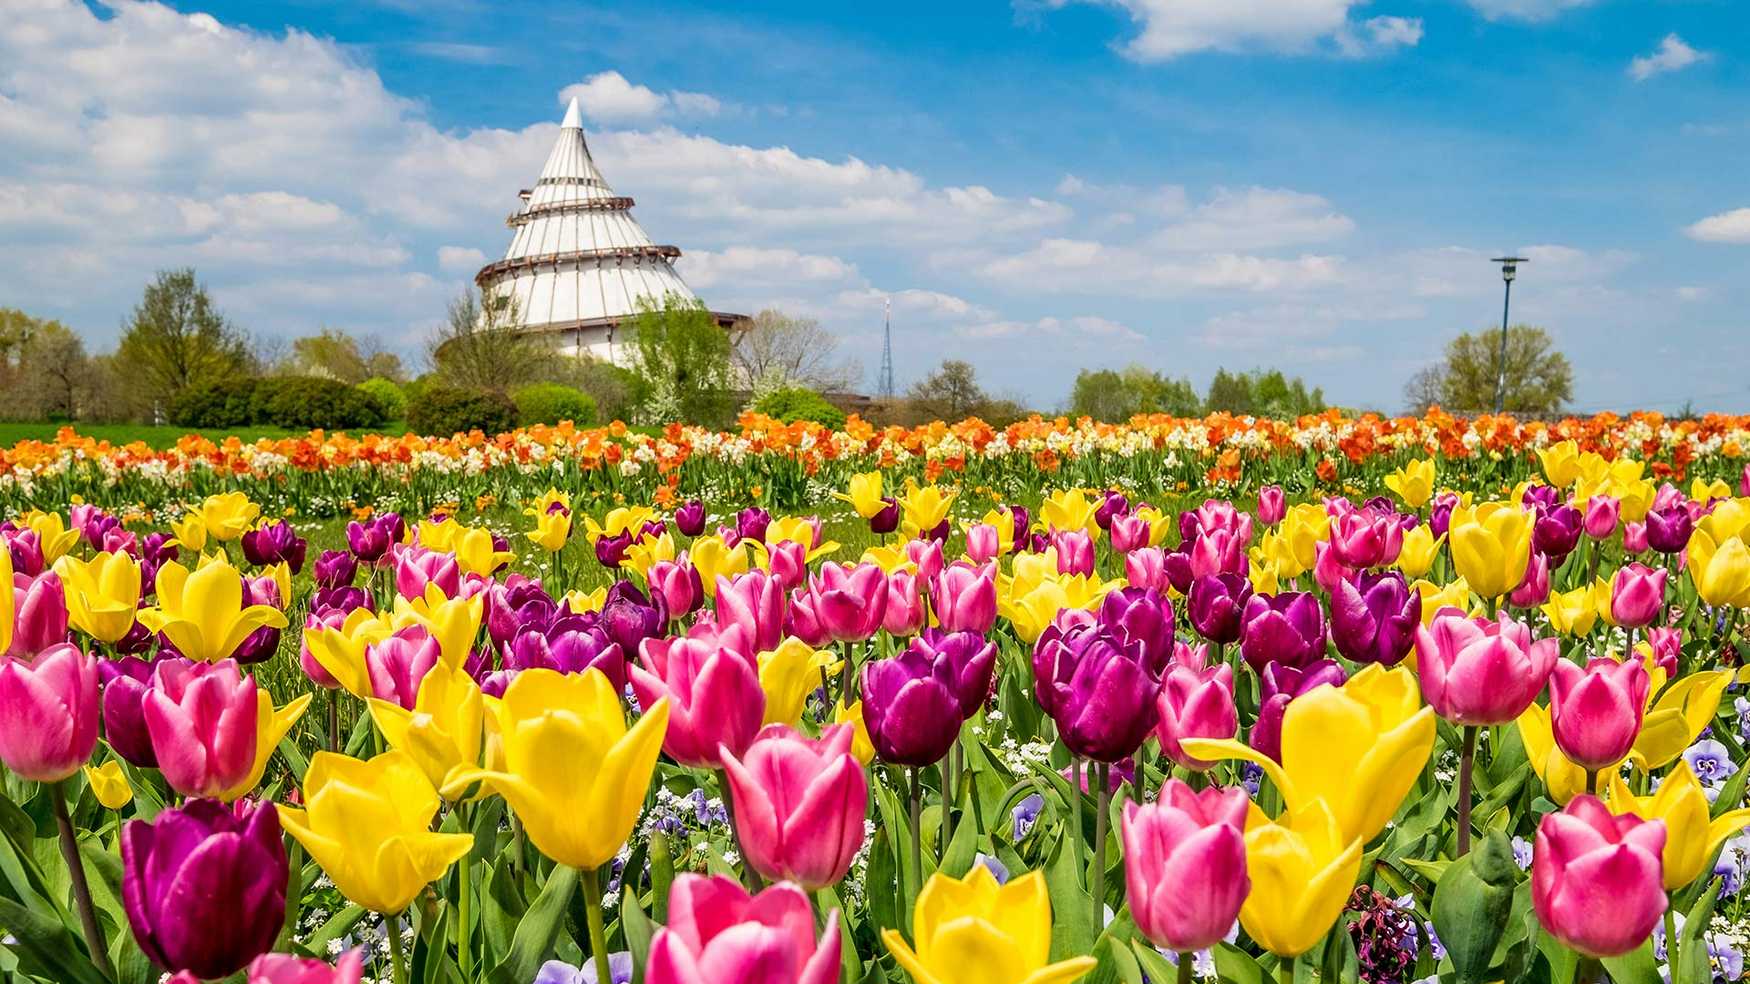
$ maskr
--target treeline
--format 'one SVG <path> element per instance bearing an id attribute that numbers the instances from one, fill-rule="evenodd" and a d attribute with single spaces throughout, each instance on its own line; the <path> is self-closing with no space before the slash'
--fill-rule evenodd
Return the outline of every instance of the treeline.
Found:
<path id="1" fill-rule="evenodd" d="M 1327 407 L 1322 388 L 1308 388 L 1300 377 L 1289 378 L 1279 370 L 1236 372 L 1217 369 L 1205 394 L 1200 396 L 1188 378 L 1173 379 L 1139 364 L 1120 370 L 1084 370 L 1077 374 L 1070 400 L 1070 414 L 1107 422 L 1121 422 L 1139 414 L 1165 414 L 1188 417 L 1218 412 L 1255 416 L 1290 417 L 1321 412 Z"/>

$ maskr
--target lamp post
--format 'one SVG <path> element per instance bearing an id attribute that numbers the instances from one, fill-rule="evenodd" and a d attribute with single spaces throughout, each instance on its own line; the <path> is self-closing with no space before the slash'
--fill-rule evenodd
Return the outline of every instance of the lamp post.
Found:
<path id="1" fill-rule="evenodd" d="M 1503 315 L 1499 351 L 1499 371 L 1495 407 L 1496 415 L 1501 414 L 1504 410 L 1511 287 L 1516 277 L 1518 263 L 1530 262 L 1527 258 L 1512 256 L 1491 258 L 1491 262 L 1501 264 L 1504 287 Z"/>

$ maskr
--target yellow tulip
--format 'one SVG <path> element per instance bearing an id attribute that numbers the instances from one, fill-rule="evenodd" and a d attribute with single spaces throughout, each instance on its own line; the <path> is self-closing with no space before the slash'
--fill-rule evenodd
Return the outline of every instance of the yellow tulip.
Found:
<path id="1" fill-rule="evenodd" d="M 915 481 L 908 479 L 905 494 L 899 499 L 902 516 L 901 531 L 909 537 L 916 537 L 939 526 L 946 519 L 954 496 L 944 495 L 940 488 L 933 484 L 918 486 Z"/>
<path id="2" fill-rule="evenodd" d="M 1583 585 L 1567 592 L 1552 592 L 1549 601 L 1542 606 L 1542 610 L 1557 633 L 1570 636 L 1584 636 L 1592 631 L 1600 615 L 1600 588 L 1605 610 L 1609 607 L 1609 582 L 1601 580 L 1591 585 Z"/>
<path id="3" fill-rule="evenodd" d="M 535 510 L 544 513 L 552 509 L 554 505 L 560 506 L 568 513 L 572 511 L 570 495 L 551 486 L 547 491 L 538 497 L 530 506 Z"/>
<path id="4" fill-rule="evenodd" d="M 588 592 L 578 589 L 567 592 L 562 598 L 571 613 L 576 614 L 593 611 L 600 612 L 605 604 L 607 589 L 606 585 Z"/>
<path id="5" fill-rule="evenodd" d="M 1283 550 L 1293 559 L 1297 569 L 1289 576 L 1296 576 L 1315 567 L 1317 559 L 1317 544 L 1329 539 L 1330 517 L 1322 507 L 1308 503 L 1300 503 L 1290 508 L 1281 525 L 1281 534 L 1284 539 Z"/>
<path id="6" fill-rule="evenodd" d="M 1281 591 L 1281 580 L 1278 569 L 1273 563 L 1254 561 L 1250 568 L 1248 578 L 1254 592 L 1273 596 Z"/>
<path id="7" fill-rule="evenodd" d="M 1271 822 L 1253 807 L 1245 836 L 1248 874 L 1252 887 L 1241 909 L 1240 920 L 1248 935 L 1270 952 L 1289 959 L 1306 952 L 1325 936 L 1342 912 L 1359 875 L 1363 840 L 1346 835 L 1327 801 L 1315 799 L 1289 810 L 1281 820 Z"/>
<path id="8" fill-rule="evenodd" d="M 1418 509 L 1432 499 L 1436 477 L 1435 464 L 1430 458 L 1410 462 L 1384 477 L 1384 484 L 1392 491 L 1411 509 Z"/>
<path id="9" fill-rule="evenodd" d="M 729 547 L 720 536 L 711 535 L 694 538 L 688 549 L 688 557 L 694 569 L 698 571 L 705 594 L 715 599 L 717 577 L 721 575 L 731 578 L 748 570 L 750 565 L 750 555 L 745 543 L 738 543 L 733 547 Z"/>
<path id="10" fill-rule="evenodd" d="M 848 706 L 841 704 L 835 704 L 835 724 L 849 724 L 853 729 L 852 754 L 866 767 L 874 760 L 875 752 L 862 711 L 862 701 L 859 699 Z"/>
<path id="11" fill-rule="evenodd" d="M 635 534 L 649 521 L 656 518 L 656 512 L 651 508 L 646 506 L 616 507 L 599 523 L 592 517 L 585 516 L 585 523 L 589 539 L 592 543 L 602 535 L 613 536 L 627 532 Z"/>
<path id="12" fill-rule="evenodd" d="M 369 698 L 373 693 L 365 653 L 369 646 L 389 637 L 396 628 L 388 618 L 361 608 L 349 612 L 341 627 L 306 627 L 302 640 L 316 662 L 348 692 L 358 697 Z"/>
<path id="13" fill-rule="evenodd" d="M 1657 693 L 1656 699 L 1651 699 L 1643 718 L 1643 723 L 1628 759 L 1643 771 L 1652 772 L 1673 762 L 1696 740 L 1718 712 L 1722 695 L 1732 681 L 1733 671 L 1723 669 L 1691 673 L 1659 690 L 1664 674 L 1662 670 L 1656 673 L 1649 694 Z"/>
<path id="14" fill-rule="evenodd" d="M 842 545 L 836 541 L 826 540 L 816 544 L 817 525 L 813 517 L 798 516 L 774 519 L 768 527 L 764 544 L 755 543 L 757 548 L 787 542 L 799 543 L 806 551 L 807 560 L 811 562 L 835 553 Z M 769 562 L 763 562 L 761 566 L 769 566 Z"/>
<path id="15" fill-rule="evenodd" d="M 28 528 L 37 534 L 45 566 L 50 566 L 76 546 L 81 535 L 80 530 L 68 529 L 61 514 L 32 511 L 22 516 L 20 525 Z"/>
<path id="16" fill-rule="evenodd" d="M 524 510 L 525 515 L 533 516 L 535 523 L 535 529 L 524 532 L 524 537 L 548 553 L 555 553 L 563 549 L 569 537 L 572 523 L 570 512 L 557 510 L 549 512 L 541 509 L 530 508 Z"/>
<path id="17" fill-rule="evenodd" d="M 196 552 L 204 548 L 208 537 L 204 519 L 199 511 L 191 511 L 184 514 L 170 525 L 176 544 L 183 548 Z"/>
<path id="18" fill-rule="evenodd" d="M 1131 515 L 1145 520 L 1149 526 L 1149 546 L 1158 546 L 1163 543 L 1169 531 L 1174 528 L 1175 517 L 1151 506 L 1144 505 L 1136 508 Z"/>
<path id="19" fill-rule="evenodd" d="M 1319 799 L 1327 804 L 1345 839 L 1367 841 L 1383 829 L 1423 770 L 1437 734 L 1433 709 L 1422 705 L 1418 681 L 1409 668 L 1369 664 L 1341 687 L 1318 687 L 1294 700 L 1283 715 L 1280 764 L 1237 740 L 1181 739 L 1185 753 L 1204 759 L 1238 758 L 1256 763 L 1275 781 L 1291 814 Z"/>
<path id="20" fill-rule="evenodd" d="M 497 549 L 491 531 L 478 527 L 462 527 L 454 538 L 453 549 L 462 573 L 489 576 L 515 559 L 515 552 Z"/>
<path id="21" fill-rule="evenodd" d="M 479 687 L 463 667 L 452 667 L 440 662 L 428 672 L 419 685 L 414 709 L 410 711 L 393 702 L 372 698 L 368 704 L 373 721 L 391 747 L 406 752 L 437 788 L 447 796 L 460 791 L 445 787 L 450 778 L 461 770 L 479 768 L 483 741 L 483 696 Z"/>
<path id="22" fill-rule="evenodd" d="M 999 885 L 987 865 L 973 865 L 967 876 L 957 879 L 941 873 L 933 874 L 917 897 L 913 918 L 915 951 L 897 929 L 883 929 L 882 939 L 890 953 L 916 984 L 1070 984 L 1093 970 L 1097 961 L 1085 955 L 1050 964 L 1052 904 L 1042 872 L 1033 871 Z"/>
<path id="23" fill-rule="evenodd" d="M 265 687 L 257 690 L 258 707 L 256 756 L 250 772 L 242 781 L 221 793 L 219 798 L 226 802 L 232 802 L 254 791 L 265 773 L 267 765 L 280 743 L 306 711 L 313 698 L 313 694 L 303 694 L 276 710 L 271 696 Z"/>
<path id="24" fill-rule="evenodd" d="M 1041 552 L 1028 552 L 1016 555 L 1013 559 L 1012 566 L 1013 574 L 1007 579 L 1006 586 L 1009 594 L 1017 596 L 1028 594 L 1040 585 L 1059 578 L 1055 548 L 1048 548 Z M 1001 582 L 998 587 L 1005 587 Z"/>
<path id="25" fill-rule="evenodd" d="M 1003 506 L 986 512 L 980 521 L 995 528 L 999 543 L 999 555 L 1007 555 L 1013 552 L 1015 544 L 1014 514 L 1009 507 Z"/>
<path id="26" fill-rule="evenodd" d="M 766 698 L 764 724 L 780 723 L 792 726 L 798 725 L 808 697 L 823 682 L 822 672 L 832 675 L 843 667 L 830 651 L 818 651 L 794 636 L 785 638 L 775 650 L 760 653 L 757 657 L 759 682 Z"/>
<path id="27" fill-rule="evenodd" d="M 1573 483 L 1580 475 L 1579 448 L 1574 440 L 1565 440 L 1537 451 L 1545 476 L 1554 487 L 1565 488 Z"/>
<path id="28" fill-rule="evenodd" d="M 1724 500 L 1733 498 L 1731 488 L 1724 480 L 1716 479 L 1708 481 L 1698 476 L 1692 479 L 1690 490 L 1690 498 L 1704 504 L 1716 499 Z"/>
<path id="29" fill-rule="evenodd" d="M 851 475 L 847 493 L 833 493 L 834 497 L 850 504 L 858 515 L 866 521 L 880 512 L 887 506 L 883 500 L 883 478 L 879 470 Z"/>
<path id="30" fill-rule="evenodd" d="M 1618 770 L 1611 773 L 1607 807 L 1615 814 L 1633 814 L 1644 819 L 1664 820 L 1667 836 L 1662 858 L 1665 889 L 1675 893 L 1700 877 L 1722 844 L 1750 824 L 1750 809 L 1734 809 L 1710 820 L 1710 805 L 1702 788 L 1687 762 L 1682 762 L 1663 780 L 1655 794 L 1643 797 L 1634 796 Z"/>
<path id="31" fill-rule="evenodd" d="M 676 546 L 672 535 L 666 531 L 655 537 L 647 537 L 628 546 L 621 566 L 636 572 L 639 576 L 647 578 L 650 568 L 658 562 L 673 562 L 677 554 Z"/>
<path id="32" fill-rule="evenodd" d="M 1740 608 L 1750 607 L 1750 546 L 1737 535 L 1726 537 L 1722 544 L 1713 537 L 1714 530 L 1698 525 L 1691 537 L 1687 550 L 1688 569 L 1699 596 L 1711 606 L 1727 605 Z"/>
<path id="33" fill-rule="evenodd" d="M 260 507 L 241 492 L 229 492 L 210 496 L 199 506 L 199 514 L 207 534 L 210 538 L 225 542 L 237 539 L 252 528 L 260 514 Z"/>
<path id="34" fill-rule="evenodd" d="M 113 811 L 119 810 L 130 802 L 134 796 L 131 786 L 117 759 L 111 758 L 99 766 L 85 766 L 84 773 L 94 795 L 102 806 Z"/>
<path id="35" fill-rule="evenodd" d="M 1575 796 L 1586 791 L 1587 777 L 1584 769 L 1567 758 L 1554 741 L 1550 712 L 1547 707 L 1533 703 L 1516 721 L 1521 740 L 1534 771 L 1543 782 L 1550 799 L 1559 805 L 1564 805 Z"/>
<path id="36" fill-rule="evenodd" d="M 1454 565 L 1458 574 L 1466 579 L 1473 591 L 1485 598 L 1498 598 L 1513 590 L 1523 579 L 1529 562 L 1533 524 L 1532 515 L 1513 504 L 1504 502 L 1491 502 L 1471 508 L 1460 507 L 1453 510 L 1449 530 L 1449 539 Z"/>
<path id="37" fill-rule="evenodd" d="M 1427 524 L 1419 524 L 1403 534 L 1402 547 L 1395 565 L 1406 577 L 1414 580 L 1424 577 L 1431 568 L 1446 538 L 1446 534 L 1435 537 Z"/>
<path id="38" fill-rule="evenodd" d="M 521 672 L 491 709 L 502 738 L 504 769 L 459 770 L 448 785 L 452 788 L 479 780 L 502 796 L 521 820 L 527 835 L 540 851 L 556 862 L 585 870 L 597 869 L 614 858 L 636 824 L 668 724 L 668 699 L 656 701 L 628 730 L 619 697 L 605 675 L 595 668 L 576 675 L 535 668 Z"/>
<path id="39" fill-rule="evenodd" d="M 11 558 L 9 545 L 0 539 L 0 595 L 5 596 L 0 598 L 0 654 L 5 654 L 10 648 L 13 637 L 16 612 L 16 600 L 12 586 L 14 582 L 14 569 Z"/>
<path id="40" fill-rule="evenodd" d="M 393 620 L 397 629 L 415 624 L 423 626 L 439 643 L 442 662 L 453 667 L 461 666 L 470 655 L 483 618 L 484 596 L 449 599 L 436 583 L 427 583 L 423 598 L 410 600 L 399 595 L 394 599 Z"/>
<path id="41" fill-rule="evenodd" d="M 356 905 L 384 914 L 400 913 L 427 886 L 472 848 L 473 835 L 434 833 L 429 828 L 441 802 L 437 792 L 409 755 L 393 750 L 364 761 L 321 750 L 315 753 L 304 780 L 304 809 L 277 805 L 282 825 L 326 872 L 340 893 Z"/>
<path id="42" fill-rule="evenodd" d="M 1100 502 L 1091 499 L 1082 488 L 1053 492 L 1043 500 L 1039 510 L 1039 517 L 1048 529 L 1061 532 L 1087 531 L 1092 535 L 1098 531 L 1096 515 Z"/>
<path id="43" fill-rule="evenodd" d="M 165 563 L 159 570 L 156 581 L 158 606 L 141 610 L 138 619 L 153 631 L 163 633 L 185 657 L 200 662 L 214 662 L 225 659 L 255 631 L 263 627 L 285 628 L 288 623 L 284 614 L 269 605 L 243 605 L 241 574 L 226 561 L 202 565 L 192 572 L 177 562 Z"/>
<path id="44" fill-rule="evenodd" d="M 1443 586 L 1438 586 L 1427 580 L 1417 580 L 1410 585 L 1421 597 L 1422 620 L 1424 625 L 1430 625 L 1437 614 L 1445 608 L 1455 608 L 1472 615 L 1481 614 L 1481 607 L 1473 605 L 1470 587 L 1463 577 L 1459 577 Z"/>
<path id="45" fill-rule="evenodd" d="M 860 563 L 873 563 L 889 575 L 898 572 L 915 572 L 916 566 L 901 545 L 878 545 L 867 548 L 859 559 Z"/>

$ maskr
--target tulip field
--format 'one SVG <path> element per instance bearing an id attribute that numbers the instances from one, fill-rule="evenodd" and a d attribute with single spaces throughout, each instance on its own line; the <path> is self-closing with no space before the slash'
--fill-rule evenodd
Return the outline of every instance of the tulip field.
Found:
<path id="1" fill-rule="evenodd" d="M 1122 426 L 1061 419 L 831 430 L 746 416 L 732 432 L 555 427 L 439 438 L 330 435 L 118 446 L 76 435 L 0 449 L 0 802 L 0 980 L 65 984 L 960 984 L 1706 983 L 1741 979 L 1750 942 L 1750 760 L 1750 417 L 1352 418 L 1333 413 L 1294 420 L 1136 418 Z"/>

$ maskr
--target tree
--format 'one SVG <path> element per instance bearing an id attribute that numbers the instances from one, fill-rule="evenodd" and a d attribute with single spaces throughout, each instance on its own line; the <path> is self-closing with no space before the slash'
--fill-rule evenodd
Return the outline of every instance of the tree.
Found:
<path id="1" fill-rule="evenodd" d="M 319 376 L 354 385 L 376 376 L 398 382 L 405 379 L 400 357 L 383 349 L 376 339 L 368 336 L 361 339 L 341 330 L 324 328 L 315 335 L 298 338 L 291 343 L 291 368 L 294 374 Z"/>
<path id="2" fill-rule="evenodd" d="M 124 329 L 117 351 L 117 362 L 127 369 L 122 378 L 137 406 L 154 414 L 160 410 L 176 395 L 193 386 L 255 371 L 247 337 L 218 311 L 191 268 L 160 272 L 154 282 L 147 286 Z"/>
<path id="3" fill-rule="evenodd" d="M 659 307 L 646 297 L 639 300 L 637 313 L 627 326 L 631 331 L 632 370 L 649 389 L 637 415 L 646 424 L 663 424 L 678 421 L 719 427 L 728 424 L 733 407 L 730 391 L 732 375 L 730 338 L 702 302 L 670 293 Z"/>
<path id="4" fill-rule="evenodd" d="M 1404 397 L 1408 413 L 1421 416 L 1444 401 L 1444 374 L 1442 365 L 1429 365 L 1415 373 L 1404 386 Z"/>
<path id="5" fill-rule="evenodd" d="M 792 317 L 774 309 L 766 309 L 754 316 L 733 345 L 733 360 L 742 385 L 750 389 L 767 390 L 801 387 L 821 392 L 841 392 L 853 388 L 862 377 L 862 367 L 853 360 L 836 360 L 838 339 L 815 319 Z"/>
<path id="6" fill-rule="evenodd" d="M 1079 372 L 1072 390 L 1071 413 L 1076 416 L 1087 416 L 1103 422 L 1123 422 L 1138 414 L 1166 413 L 1175 416 L 1193 416 L 1200 412 L 1201 401 L 1187 379 L 1175 380 L 1140 365 L 1133 364 L 1120 371 L 1104 370 Z"/>
<path id="7" fill-rule="evenodd" d="M 1211 382 L 1205 403 L 1209 412 L 1225 412 L 1238 415 L 1290 418 L 1323 411 L 1326 407 L 1322 389 L 1315 387 L 1309 390 L 1300 377 L 1288 378 L 1279 370 L 1256 369 L 1246 373 L 1230 373 L 1224 369 L 1218 369 Z"/>
<path id="8" fill-rule="evenodd" d="M 1542 328 L 1524 324 L 1510 327 L 1507 338 L 1504 409 L 1515 413 L 1555 413 L 1572 398 L 1572 368 L 1564 354 L 1554 350 L 1551 336 Z M 1421 396 L 1434 389 L 1433 380 L 1437 378 L 1440 405 L 1457 413 L 1493 410 L 1501 375 L 1500 336 L 1496 328 L 1458 335 L 1447 346 L 1444 362 L 1432 368 L 1433 377 L 1413 382 Z"/>
<path id="9" fill-rule="evenodd" d="M 57 320 L 43 324 L 24 345 L 20 357 L 21 378 L 27 382 L 27 390 L 35 395 L 34 418 L 54 420 L 71 420 L 81 416 L 81 408 L 91 387 L 92 377 L 91 365 L 80 336 Z"/>
<path id="10" fill-rule="evenodd" d="M 952 422 L 956 422 L 978 413 L 989 401 L 989 397 L 977 382 L 975 370 L 970 363 L 960 360 L 947 360 L 923 379 L 913 384 L 908 391 L 908 397 L 916 409 L 931 418 Z"/>
<path id="11" fill-rule="evenodd" d="M 494 298 L 485 304 L 472 288 L 466 288 L 448 307 L 447 317 L 427 341 L 427 356 L 440 380 L 453 387 L 506 394 L 520 386 L 538 379 L 544 364 L 554 359 L 554 348 L 541 339 L 517 328 L 514 303 L 509 298 Z"/>

